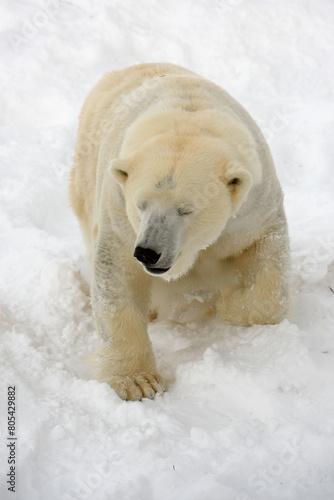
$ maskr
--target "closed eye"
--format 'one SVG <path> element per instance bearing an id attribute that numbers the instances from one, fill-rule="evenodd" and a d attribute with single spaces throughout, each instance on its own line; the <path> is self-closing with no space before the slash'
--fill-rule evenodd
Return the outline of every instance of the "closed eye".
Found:
<path id="1" fill-rule="evenodd" d="M 138 207 L 139 211 L 144 211 L 146 209 L 147 205 L 147 203 L 145 202 L 138 202 L 137 205 L 137 209 Z"/>
<path id="2" fill-rule="evenodd" d="M 178 207 L 177 212 L 179 216 L 184 216 L 189 215 L 193 213 L 189 208 L 179 208 Z"/>

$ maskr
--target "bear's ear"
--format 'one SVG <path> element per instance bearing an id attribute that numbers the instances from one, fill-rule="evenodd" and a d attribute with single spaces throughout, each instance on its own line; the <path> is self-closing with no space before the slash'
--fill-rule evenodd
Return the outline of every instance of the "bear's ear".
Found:
<path id="1" fill-rule="evenodd" d="M 125 159 L 113 159 L 109 167 L 109 174 L 123 187 L 128 177 L 129 169 L 130 165 L 130 161 L 129 161 Z"/>
<path id="2" fill-rule="evenodd" d="M 240 166 L 234 163 L 232 163 L 227 165 L 224 177 L 225 183 L 229 190 L 231 194 L 231 199 L 232 203 L 233 211 L 235 211 L 239 208 L 243 201 L 245 201 L 252 184 L 252 176 L 247 170 Z"/>

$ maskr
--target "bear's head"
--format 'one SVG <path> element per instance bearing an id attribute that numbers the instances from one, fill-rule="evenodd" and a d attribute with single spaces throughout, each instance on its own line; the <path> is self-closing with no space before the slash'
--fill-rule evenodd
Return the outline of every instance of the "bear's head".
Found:
<path id="1" fill-rule="evenodd" d="M 136 234 L 134 255 L 142 264 L 146 272 L 152 275 L 159 275 L 166 280 L 175 279 L 185 274 L 193 265 L 200 251 L 211 245 L 219 238 L 229 218 L 237 212 L 246 199 L 252 184 L 252 176 L 247 168 L 237 161 L 230 147 L 217 138 L 207 137 L 177 137 L 167 135 L 156 137 L 146 143 L 130 157 L 112 160 L 110 171 L 111 175 L 121 186 L 125 201 L 127 216 Z"/>

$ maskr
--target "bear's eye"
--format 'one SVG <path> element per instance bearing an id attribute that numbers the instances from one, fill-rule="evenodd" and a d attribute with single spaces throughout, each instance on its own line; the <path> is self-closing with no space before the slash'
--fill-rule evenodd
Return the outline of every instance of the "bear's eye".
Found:
<path id="1" fill-rule="evenodd" d="M 147 205 L 147 203 L 145 202 L 138 202 L 137 205 L 138 210 L 142 211 L 145 210 L 145 209 Z"/>
<path id="2" fill-rule="evenodd" d="M 179 216 L 184 216 L 189 215 L 193 213 L 189 208 L 179 208 L 178 207 L 177 212 Z"/>

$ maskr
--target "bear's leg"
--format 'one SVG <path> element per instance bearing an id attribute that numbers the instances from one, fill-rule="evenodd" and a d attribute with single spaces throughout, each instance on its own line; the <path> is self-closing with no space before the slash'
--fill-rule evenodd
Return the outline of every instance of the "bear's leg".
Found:
<path id="1" fill-rule="evenodd" d="M 222 291 L 222 297 L 218 304 L 219 313 L 222 320 L 234 325 L 250 326 L 254 324 L 275 324 L 282 320 L 287 310 L 288 301 L 287 278 L 287 271 L 289 258 L 288 239 L 286 229 L 284 225 L 281 229 L 273 228 L 268 234 L 245 250 L 241 255 L 232 260 L 239 278 L 239 286 Z"/>
<path id="2" fill-rule="evenodd" d="M 123 246 L 120 252 L 115 245 L 116 235 L 98 241 L 94 262 L 94 280 L 92 288 L 92 299 L 95 318 L 98 330 L 103 340 L 96 357 L 96 378 L 110 384 L 121 398 L 128 400 L 139 400 L 144 397 L 153 398 L 156 392 L 164 391 L 162 379 L 157 372 L 153 353 L 147 330 L 148 309 L 150 297 L 150 278 L 140 267 L 133 257 L 126 258 L 126 251 Z"/>

